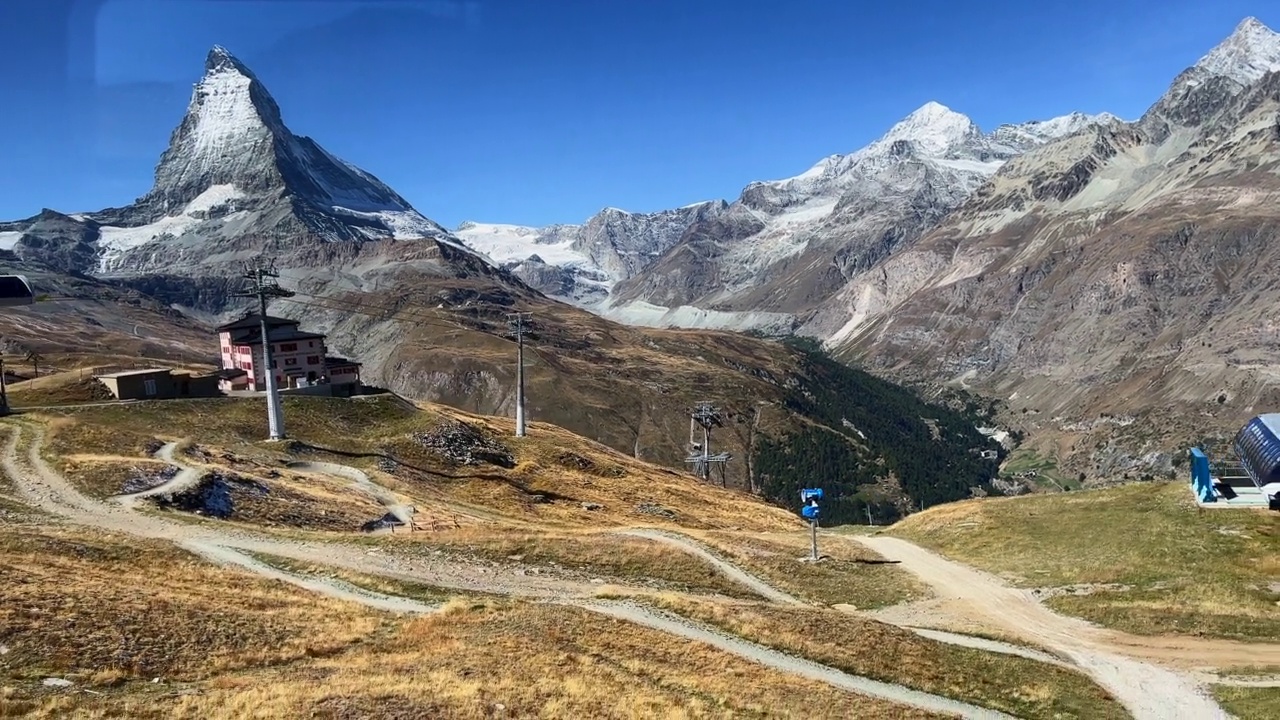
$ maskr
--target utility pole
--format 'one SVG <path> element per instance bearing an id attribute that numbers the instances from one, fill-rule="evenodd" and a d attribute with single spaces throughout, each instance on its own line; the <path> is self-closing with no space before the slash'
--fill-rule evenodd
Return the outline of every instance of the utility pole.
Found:
<path id="1" fill-rule="evenodd" d="M 275 379 L 275 369 L 272 365 L 272 358 L 267 317 L 267 308 L 268 298 L 284 298 L 292 296 L 296 293 L 281 288 L 276 281 L 279 276 L 272 261 L 260 258 L 259 260 L 246 266 L 246 273 L 242 276 L 251 282 L 250 289 L 234 295 L 238 297 L 255 297 L 259 300 L 260 329 L 263 348 L 263 360 L 262 371 L 265 375 L 265 388 L 267 397 L 270 440 L 275 441 L 285 439 L 285 433 L 282 409 Z"/>
<path id="2" fill-rule="evenodd" d="M 523 341 L 524 333 L 529 330 L 528 313 L 514 313 L 509 315 L 509 325 L 517 343 L 517 376 L 516 399 L 516 436 L 523 438 L 526 434 L 524 373 L 523 350 Z"/>
<path id="3" fill-rule="evenodd" d="M 9 406 L 7 398 L 7 383 L 5 375 L 3 356 L 0 354 L 0 415 L 5 415 L 9 414 Z"/>

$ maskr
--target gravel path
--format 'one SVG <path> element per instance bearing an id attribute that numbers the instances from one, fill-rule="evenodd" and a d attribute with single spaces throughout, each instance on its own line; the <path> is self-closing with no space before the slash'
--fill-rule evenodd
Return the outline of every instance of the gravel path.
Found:
<path id="1" fill-rule="evenodd" d="M 159 458 L 174 466 L 179 468 L 179 473 L 169 480 L 155 487 L 139 492 L 114 496 L 112 499 L 128 507 L 133 507 L 138 500 L 148 497 L 180 492 L 185 490 L 198 483 L 203 474 L 201 470 L 188 465 L 176 459 L 174 454 L 177 446 L 175 441 L 162 446 L 156 453 Z"/>
<path id="2" fill-rule="evenodd" d="M 440 609 L 438 604 L 430 605 L 407 598 L 387 595 L 366 590 L 338 580 L 310 577 L 286 572 L 261 562 L 254 558 L 227 547 L 196 541 L 186 541 L 179 544 L 184 548 L 217 564 L 239 566 L 261 576 L 290 583 L 314 592 L 339 599 L 357 603 L 380 610 L 403 613 L 428 613 Z"/>
<path id="3" fill-rule="evenodd" d="M 882 698 L 919 708 L 969 718 L 1009 718 L 1002 713 L 899 686 L 856 676 L 810 661 L 797 658 L 680 618 L 627 603 L 593 600 L 597 585 L 542 576 L 529 577 L 442 559 L 406 558 L 336 543 L 282 540 L 237 529 L 178 522 L 134 511 L 129 503 L 106 503 L 86 497 L 45 463 L 40 454 L 44 430 L 24 423 L 7 423 L 12 429 L 0 463 L 27 503 L 78 524 L 141 537 L 168 540 L 215 563 L 237 566 L 268 578 L 287 582 L 325 595 L 393 612 L 429 613 L 438 606 L 361 589 L 341 581 L 289 573 L 266 564 L 245 553 L 261 553 L 376 575 L 465 590 L 537 597 L 562 604 L 569 604 L 700 642 L 775 669 L 827 683 L 850 692 Z M 639 529 L 629 534 L 670 543 L 704 558 L 731 577 L 773 599 L 795 605 L 801 602 L 714 556 L 687 537 Z M 17 450 L 24 432 L 35 436 L 23 458 Z"/>
<path id="4" fill-rule="evenodd" d="M 372 481 L 368 474 L 361 470 L 350 466 L 333 463 L 323 462 L 295 461 L 288 464 L 289 469 L 322 474 L 350 480 L 355 487 L 372 497 L 383 506 L 404 525 L 411 526 L 413 522 L 414 507 L 400 502 L 392 491 Z"/>
<path id="5" fill-rule="evenodd" d="M 653 529 L 632 529 L 619 531 L 615 534 L 644 538 L 675 546 L 706 561 L 730 579 L 750 589 L 765 598 L 775 602 L 794 605 L 807 605 L 805 602 L 772 586 L 742 569 L 716 556 L 694 540 L 677 533 Z"/>
<path id="6" fill-rule="evenodd" d="M 1137 720 L 1225 719 L 1229 717 L 1191 678 L 1161 667 L 1120 655 L 1092 640 L 1097 629 L 1085 621 L 1060 615 L 1043 606 L 1031 592 L 1013 588 L 994 576 L 948 560 L 904 540 L 883 536 L 851 536 L 850 540 L 862 543 L 886 558 L 898 561 L 945 597 L 963 601 L 965 606 L 992 624 L 1063 655 L 1115 696 Z"/>
<path id="7" fill-rule="evenodd" d="M 880 698 L 930 711 L 955 715 L 965 718 L 992 718 L 1005 719 L 1014 717 L 997 711 L 875 680 L 854 675 L 804 659 L 795 657 L 670 614 L 657 612 L 631 603 L 611 601 L 573 603 L 579 607 L 710 645 L 768 667 L 829 684 L 854 693 Z"/>
<path id="8" fill-rule="evenodd" d="M 907 629 L 923 637 L 950 644 L 1004 654 L 1013 655 L 1049 664 L 1065 667 L 1072 667 L 1070 664 L 1048 653 L 1010 643 L 940 630 L 912 627 Z"/>

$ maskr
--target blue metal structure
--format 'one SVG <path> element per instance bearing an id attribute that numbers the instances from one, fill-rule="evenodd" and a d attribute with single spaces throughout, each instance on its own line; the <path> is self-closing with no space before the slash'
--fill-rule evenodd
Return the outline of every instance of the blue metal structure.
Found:
<path id="1" fill-rule="evenodd" d="M 1256 486 L 1261 490 L 1267 485 L 1280 482 L 1280 413 L 1258 415 L 1248 422 L 1237 434 L 1234 444 L 1234 450 L 1239 457 L 1245 471 Z"/>
<path id="2" fill-rule="evenodd" d="M 819 559 L 816 534 L 820 510 L 818 502 L 823 496 L 823 490 L 819 488 L 805 488 L 800 490 L 800 497 L 802 502 L 801 515 L 810 522 L 811 530 L 811 560 L 816 563 Z"/>
<path id="3" fill-rule="evenodd" d="M 1190 449 L 1191 465 L 1191 482 L 1196 496 L 1202 502 L 1216 502 L 1216 497 L 1212 483 L 1208 457 L 1199 447 Z"/>

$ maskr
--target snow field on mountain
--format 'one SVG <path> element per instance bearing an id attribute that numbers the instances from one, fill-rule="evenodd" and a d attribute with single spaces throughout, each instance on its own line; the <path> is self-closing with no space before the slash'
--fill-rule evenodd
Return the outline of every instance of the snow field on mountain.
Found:
<path id="1" fill-rule="evenodd" d="M 594 266 L 589 257 L 571 247 L 575 241 L 571 238 L 555 243 L 538 243 L 539 230 L 515 225 L 467 223 L 453 233 L 473 249 L 482 253 L 498 264 L 523 261 L 536 255 L 549 265 L 565 267 L 580 266 Z"/>

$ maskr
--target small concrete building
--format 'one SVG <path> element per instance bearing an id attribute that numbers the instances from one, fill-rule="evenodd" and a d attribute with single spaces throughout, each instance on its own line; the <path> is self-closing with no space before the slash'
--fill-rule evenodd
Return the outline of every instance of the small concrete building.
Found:
<path id="1" fill-rule="evenodd" d="M 196 376 L 183 372 L 176 373 L 170 368 L 150 368 L 152 369 L 131 370 L 95 376 L 118 400 L 176 399 L 174 398 L 214 397 L 220 394 L 217 375 Z"/>

